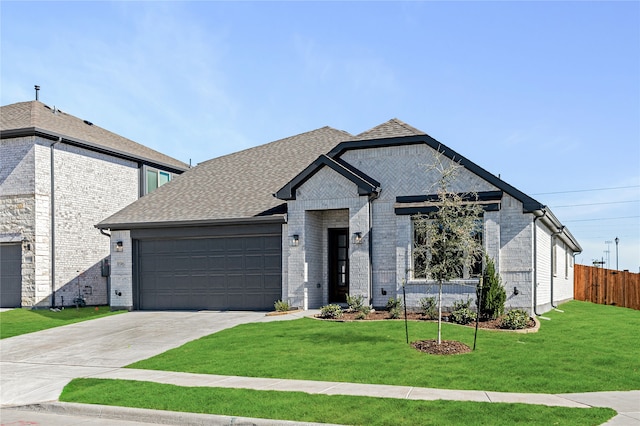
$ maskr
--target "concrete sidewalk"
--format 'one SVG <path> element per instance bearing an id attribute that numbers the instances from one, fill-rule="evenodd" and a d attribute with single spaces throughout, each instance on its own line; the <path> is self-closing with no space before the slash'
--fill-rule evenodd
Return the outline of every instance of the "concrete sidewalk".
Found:
<path id="1" fill-rule="evenodd" d="M 640 391 L 620 392 L 604 392 L 573 394 L 554 394 L 512 393 L 465 390 L 453 390 L 400 386 L 300 380 L 243 377 L 118 368 L 91 375 L 91 378 L 121 379 L 153 382 L 191 387 L 214 387 L 303 392 L 311 394 L 340 395 L 349 395 L 419 400 L 447 400 L 498 403 L 518 403 L 579 408 L 600 407 L 609 407 L 617 411 L 618 415 L 605 424 L 619 426 L 640 426 Z M 76 416 L 132 422 L 143 422 L 153 418 L 152 423 L 179 425 L 195 424 L 236 425 L 240 423 L 260 425 L 293 424 L 313 424 L 311 423 L 290 422 L 222 416 L 167 412 L 91 405 L 50 402 L 46 403 L 12 408 L 14 417 L 29 418 L 37 413 L 45 413 Z"/>

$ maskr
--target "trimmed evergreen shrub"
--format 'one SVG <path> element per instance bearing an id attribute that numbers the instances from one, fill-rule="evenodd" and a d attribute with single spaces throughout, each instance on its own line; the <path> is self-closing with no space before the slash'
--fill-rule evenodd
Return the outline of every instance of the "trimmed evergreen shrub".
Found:
<path id="1" fill-rule="evenodd" d="M 506 298 L 506 293 L 499 275 L 496 271 L 494 261 L 486 256 L 486 265 L 483 274 L 483 285 L 482 289 L 478 288 L 476 292 L 477 296 L 480 301 L 479 316 L 482 319 L 495 319 L 503 315 Z"/>

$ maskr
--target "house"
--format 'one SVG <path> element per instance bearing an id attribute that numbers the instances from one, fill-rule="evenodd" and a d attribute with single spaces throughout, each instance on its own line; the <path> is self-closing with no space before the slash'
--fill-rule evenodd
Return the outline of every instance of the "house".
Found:
<path id="1" fill-rule="evenodd" d="M 0 307 L 57 307 L 73 305 L 78 297 L 90 305 L 109 304 L 109 269 L 110 239 L 95 228 L 95 224 L 188 169 L 188 165 L 67 113 L 36 100 L 0 106 Z"/>
<path id="2" fill-rule="evenodd" d="M 176 180 L 100 222 L 96 227 L 111 232 L 112 247 L 122 247 L 121 252 L 112 251 L 112 284 L 119 296 L 111 298 L 113 308 L 140 309 L 273 309 L 273 303 L 280 298 L 299 308 L 318 308 L 329 303 L 344 303 L 347 294 L 363 296 L 372 306 L 384 306 L 389 298 L 401 295 L 404 281 L 409 306 L 416 306 L 421 298 L 435 293 L 434 283 L 413 274 L 413 217 L 424 212 L 433 182 L 438 178 L 426 170 L 437 152 L 464 166 L 455 187 L 459 192 L 476 191 L 484 208 L 482 242 L 488 255 L 493 258 L 507 291 L 507 306 L 523 308 L 538 315 L 573 297 L 573 256 L 582 250 L 579 244 L 547 207 L 420 131 L 395 118 L 356 136 L 327 127 L 207 161 L 190 170 Z M 477 276 L 463 276 L 446 287 L 444 305 L 473 294 Z"/>

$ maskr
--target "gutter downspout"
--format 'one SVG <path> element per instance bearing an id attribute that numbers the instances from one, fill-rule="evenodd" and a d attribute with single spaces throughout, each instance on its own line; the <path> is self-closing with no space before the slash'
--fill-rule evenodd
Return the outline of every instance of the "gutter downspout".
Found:
<path id="1" fill-rule="evenodd" d="M 55 145 L 62 142 L 62 137 L 58 137 L 58 139 L 50 145 L 50 208 L 51 212 L 50 229 L 50 247 L 51 279 L 51 297 L 50 306 L 55 309 L 55 294 L 56 290 L 55 283 L 55 263 L 56 265 L 55 256 L 55 178 L 54 149 Z"/>
<path id="2" fill-rule="evenodd" d="M 369 305 L 372 306 L 373 304 L 373 262 L 372 258 L 373 250 L 373 220 L 372 203 L 379 195 L 379 191 L 373 194 L 368 197 L 368 211 L 369 219 L 368 242 L 369 271 L 369 278 L 368 276 L 369 286 Z"/>
<path id="3" fill-rule="evenodd" d="M 541 315 L 537 311 L 537 247 L 537 228 L 536 224 L 537 220 L 547 215 L 546 207 L 542 209 L 535 212 L 534 213 L 535 216 L 533 222 L 533 264 L 534 268 L 533 279 L 533 309 L 534 315 L 539 316 Z M 536 212 L 542 212 L 540 214 Z"/>
<path id="4" fill-rule="evenodd" d="M 553 293 L 554 285 L 554 270 L 553 263 L 557 263 L 557 259 L 554 255 L 554 249 L 555 241 L 556 237 L 564 232 L 564 225 L 557 231 L 551 234 L 551 248 L 550 246 L 551 251 L 550 256 L 552 263 L 551 267 L 550 280 L 550 295 L 551 305 L 553 309 L 557 308 L 557 305 L 554 305 L 554 291 Z"/>
<path id="5" fill-rule="evenodd" d="M 107 284 L 107 305 L 111 307 L 111 285 L 110 270 L 108 276 L 106 276 Z M 103 229 L 101 227 L 99 230 L 101 234 L 109 238 L 110 239 L 109 244 L 111 246 L 110 242 L 111 240 L 111 234 L 110 234 Z M 109 260 L 110 258 L 110 252 L 111 248 L 109 248 Z"/>

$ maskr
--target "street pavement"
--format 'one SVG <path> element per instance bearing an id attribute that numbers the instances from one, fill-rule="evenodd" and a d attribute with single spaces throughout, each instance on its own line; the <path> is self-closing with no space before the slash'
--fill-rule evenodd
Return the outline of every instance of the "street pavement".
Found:
<path id="1" fill-rule="evenodd" d="M 612 426 L 640 426 L 640 391 L 548 395 L 435 389 L 398 386 L 224 376 L 128 369 L 122 367 L 166 351 L 190 341 L 243 323 L 288 320 L 316 313 L 309 311 L 285 315 L 267 316 L 262 312 L 202 312 L 133 312 L 98 319 L 0 340 L 0 421 L 1 425 L 125 425 L 162 424 L 185 425 L 189 424 L 228 425 L 248 424 L 265 425 L 304 424 L 269 420 L 135 409 L 62 403 L 56 401 L 64 387 L 71 379 L 79 377 L 110 378 L 159 382 L 185 386 L 204 386 L 291 391 L 336 395 L 354 395 L 427 400 L 459 400 L 493 402 L 512 402 L 571 407 L 610 407 L 620 413 L 605 425 Z"/>

